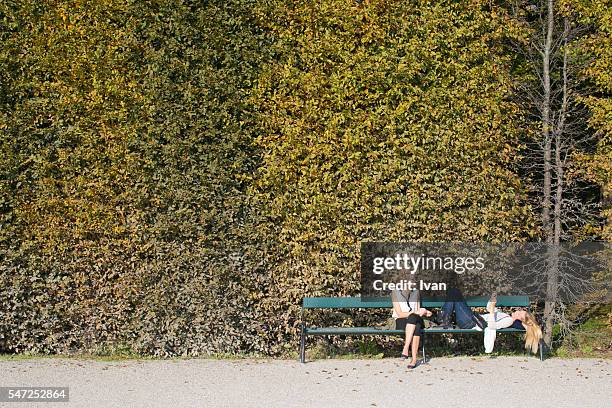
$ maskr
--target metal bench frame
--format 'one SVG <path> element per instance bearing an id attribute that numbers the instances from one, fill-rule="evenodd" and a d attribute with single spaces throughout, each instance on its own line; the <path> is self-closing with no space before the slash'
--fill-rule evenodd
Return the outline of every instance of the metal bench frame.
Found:
<path id="1" fill-rule="evenodd" d="M 300 363 L 305 363 L 306 336 L 345 335 L 405 335 L 405 330 L 386 329 L 373 327 L 326 327 L 322 328 L 306 326 L 305 309 L 366 309 L 381 308 L 388 309 L 392 308 L 392 302 L 390 298 L 371 301 L 364 301 L 359 297 L 343 297 L 339 298 L 329 297 L 309 297 L 303 299 L 301 314 Z M 496 306 L 503 307 L 530 307 L 528 296 L 498 296 Z M 424 334 L 461 333 L 478 333 L 485 334 L 481 330 L 433 327 L 424 329 Z M 481 297 L 466 297 L 465 299 L 469 307 L 486 307 L 489 297 L 479 296 Z M 437 299 L 426 299 L 421 300 L 421 306 L 425 308 L 441 308 L 445 300 Z M 500 333 L 524 333 L 525 330 L 510 328 L 496 330 Z M 426 361 L 425 340 L 425 335 L 421 336 L 423 361 Z M 539 350 L 539 360 L 544 361 L 543 341 L 540 339 Z"/>

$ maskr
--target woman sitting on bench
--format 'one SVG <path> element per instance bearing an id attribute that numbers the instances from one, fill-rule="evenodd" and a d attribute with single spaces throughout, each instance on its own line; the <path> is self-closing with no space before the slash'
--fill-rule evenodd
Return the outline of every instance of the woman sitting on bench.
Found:
<path id="1" fill-rule="evenodd" d="M 510 315 L 506 313 L 500 312 L 495 309 L 496 299 L 495 295 L 492 296 L 487 305 L 487 309 L 489 313 L 481 315 L 473 312 L 464 299 L 460 291 L 456 287 L 447 291 L 447 297 L 437 321 L 444 327 L 449 327 L 452 320 L 452 315 L 454 310 L 456 324 L 461 329 L 468 329 L 485 330 L 485 351 L 488 353 L 492 352 L 495 340 L 497 329 L 510 328 L 523 329 L 526 331 L 525 340 L 525 348 L 535 353 L 537 352 L 540 340 L 542 337 L 542 331 L 535 318 L 532 314 L 524 310 L 515 311 Z"/>
<path id="2" fill-rule="evenodd" d="M 405 343 L 402 352 L 402 358 L 407 360 L 409 346 L 412 350 L 412 358 L 408 368 L 415 368 L 417 364 L 417 357 L 419 346 L 420 338 L 423 333 L 424 323 L 423 316 L 431 317 L 432 313 L 425 309 L 420 307 L 420 295 L 418 290 L 412 291 L 407 291 L 393 290 L 391 294 L 393 305 L 393 317 L 395 321 L 396 330 L 405 330 Z"/>

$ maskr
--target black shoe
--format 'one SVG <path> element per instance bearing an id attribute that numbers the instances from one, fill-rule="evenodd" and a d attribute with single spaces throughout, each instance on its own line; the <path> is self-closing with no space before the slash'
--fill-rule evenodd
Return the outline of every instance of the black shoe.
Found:
<path id="1" fill-rule="evenodd" d="M 476 326 L 483 330 L 487 327 L 487 322 L 480 314 L 474 313 L 473 316 L 473 320 Z"/>

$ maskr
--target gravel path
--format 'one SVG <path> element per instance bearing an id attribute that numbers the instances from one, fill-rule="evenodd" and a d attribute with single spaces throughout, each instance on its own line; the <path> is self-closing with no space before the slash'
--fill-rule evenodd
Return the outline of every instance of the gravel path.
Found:
<path id="1" fill-rule="evenodd" d="M 66 359 L 37 359 L 21 361 L 0 361 L 0 386 L 70 386 L 70 403 L 0 403 L 2 407 L 24 408 L 29 406 L 58 407 L 330 407 L 336 408 L 417 406 L 424 407 L 480 407 L 599 408 L 612 406 L 612 360 L 583 359 L 567 360 L 551 359 L 542 363 L 535 358 L 510 357 L 484 358 L 437 358 L 410 371 L 398 359 L 368 360 L 320 360 L 302 365 L 295 361 L 279 360 L 190 360 L 103 362 Z"/>

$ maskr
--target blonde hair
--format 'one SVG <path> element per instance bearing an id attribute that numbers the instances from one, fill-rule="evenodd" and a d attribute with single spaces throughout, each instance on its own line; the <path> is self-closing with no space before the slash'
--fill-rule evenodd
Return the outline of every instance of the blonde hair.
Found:
<path id="1" fill-rule="evenodd" d="M 540 341 L 542 337 L 542 331 L 536 320 L 532 314 L 526 311 L 526 316 L 522 323 L 526 331 L 525 338 L 525 349 L 530 350 L 533 354 L 537 353 Z"/>

